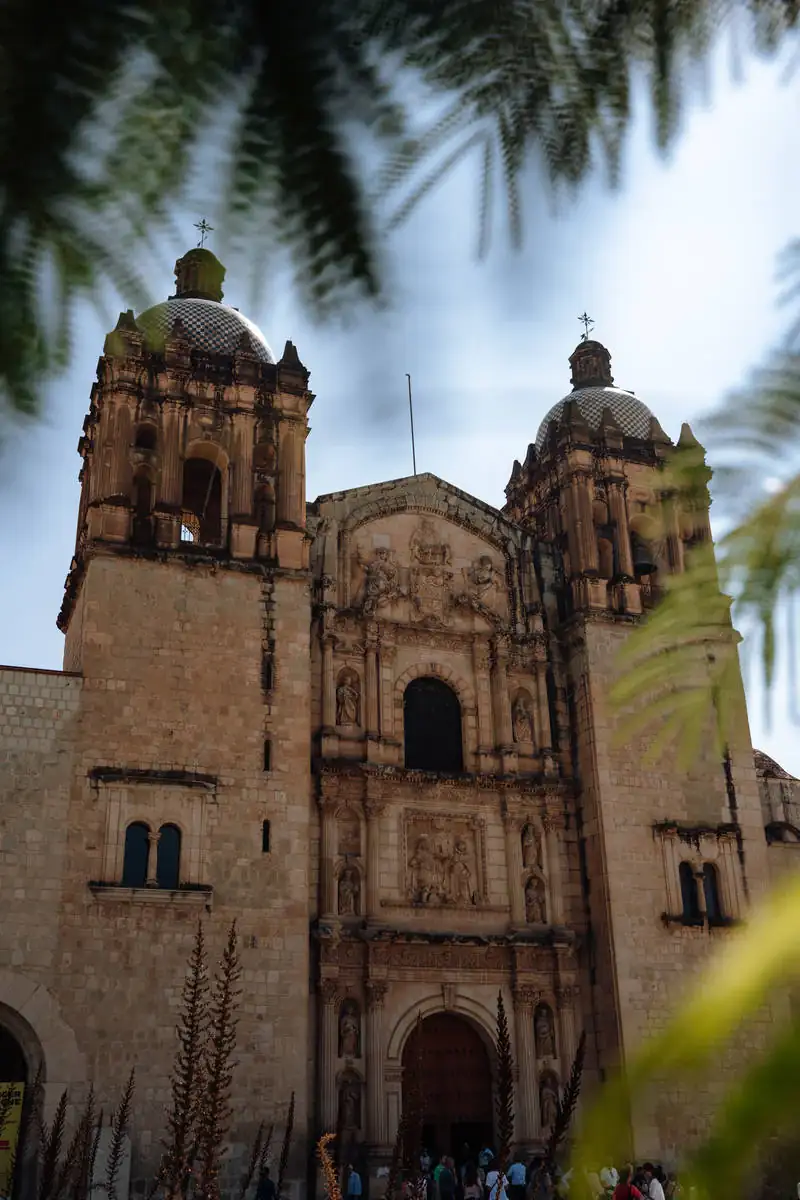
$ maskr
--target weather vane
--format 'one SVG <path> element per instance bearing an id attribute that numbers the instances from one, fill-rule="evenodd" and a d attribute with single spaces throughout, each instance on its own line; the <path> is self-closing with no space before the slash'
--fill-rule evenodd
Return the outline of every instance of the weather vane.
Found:
<path id="1" fill-rule="evenodd" d="M 594 325 L 593 319 L 589 318 L 587 313 L 585 311 L 578 319 L 584 326 L 584 332 L 581 338 L 583 342 L 588 340 L 590 330 Z"/>
<path id="2" fill-rule="evenodd" d="M 213 227 L 209 225 L 205 219 L 203 218 L 193 226 L 200 232 L 200 240 L 198 245 L 201 249 L 204 246 L 205 238 L 207 234 L 213 231 Z"/>

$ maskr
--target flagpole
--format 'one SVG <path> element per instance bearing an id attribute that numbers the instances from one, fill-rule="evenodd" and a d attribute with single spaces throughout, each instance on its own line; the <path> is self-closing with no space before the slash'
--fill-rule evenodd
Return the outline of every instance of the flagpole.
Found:
<path id="1" fill-rule="evenodd" d="M 411 377 L 409 373 L 405 373 L 408 383 L 408 393 L 411 436 L 413 471 L 414 476 L 417 476 L 415 449 L 415 441 L 412 398 Z"/>

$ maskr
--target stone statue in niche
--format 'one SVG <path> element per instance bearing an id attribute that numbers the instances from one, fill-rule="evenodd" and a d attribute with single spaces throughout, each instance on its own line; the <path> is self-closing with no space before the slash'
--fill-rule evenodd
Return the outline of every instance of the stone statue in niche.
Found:
<path id="1" fill-rule="evenodd" d="M 436 871 L 436 864 L 430 838 L 423 834 L 417 839 L 412 857 L 409 864 L 411 871 L 411 888 L 412 898 L 419 903 L 427 904 L 431 902 L 436 893 L 437 878 Z"/>
<path id="2" fill-rule="evenodd" d="M 358 872 L 352 867 L 345 867 L 341 873 L 338 884 L 338 911 L 340 915 L 345 916 L 358 915 L 360 898 L 360 883 Z"/>
<path id="3" fill-rule="evenodd" d="M 534 827 L 530 824 L 526 824 L 522 832 L 522 862 L 525 869 L 537 868 L 541 870 L 543 866 L 541 841 Z"/>
<path id="4" fill-rule="evenodd" d="M 345 669 L 339 676 L 336 691 L 336 726 L 359 726 L 360 699 L 360 682 L 357 673 L 350 669 Z"/>
<path id="5" fill-rule="evenodd" d="M 352 1078 L 346 1078 L 342 1083 L 340 1090 L 340 1116 L 342 1128 L 346 1130 L 359 1130 L 361 1126 L 361 1086 L 359 1080 Z"/>
<path id="6" fill-rule="evenodd" d="M 365 572 L 365 579 L 362 602 L 363 611 L 368 614 L 373 613 L 380 607 L 400 595 L 398 568 L 392 559 L 391 551 L 383 546 L 375 550 L 372 558 L 368 561 L 362 558 L 360 551 L 358 553 L 358 562 Z"/>
<path id="7" fill-rule="evenodd" d="M 555 1078 L 546 1074 L 542 1079 L 540 1085 L 540 1105 L 541 1123 L 544 1130 L 551 1128 L 555 1123 L 558 1107 L 558 1090 Z"/>
<path id="8" fill-rule="evenodd" d="M 534 875 L 529 878 L 525 888 L 525 906 L 526 922 L 536 924 L 542 924 L 546 923 L 545 885 L 542 879 Z"/>
<path id="9" fill-rule="evenodd" d="M 463 840 L 458 840 L 455 845 L 450 875 L 450 894 L 455 904 L 468 904 L 473 902 L 473 891 L 471 881 L 471 875 L 467 859 L 468 851 L 466 844 Z"/>
<path id="10" fill-rule="evenodd" d="M 555 1045 L 553 1015 L 549 1007 L 545 1005 L 541 1005 L 537 1008 L 534 1020 L 534 1027 L 536 1046 L 536 1053 L 538 1058 L 550 1058 L 555 1057 Z"/>
<path id="11" fill-rule="evenodd" d="M 517 743 L 533 743 L 533 722 L 531 706 L 528 697 L 523 693 L 519 693 L 514 702 L 512 710 L 513 729 L 514 739 Z"/>
<path id="12" fill-rule="evenodd" d="M 339 1024 L 339 1056 L 346 1058 L 359 1058 L 361 1053 L 360 1042 L 360 1012 L 358 1004 L 354 999 L 346 999 L 341 1006 Z"/>

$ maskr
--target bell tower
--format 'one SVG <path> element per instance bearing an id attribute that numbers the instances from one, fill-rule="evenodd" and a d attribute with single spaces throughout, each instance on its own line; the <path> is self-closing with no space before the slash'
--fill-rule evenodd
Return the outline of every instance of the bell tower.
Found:
<path id="1" fill-rule="evenodd" d="M 177 261 L 175 295 L 138 316 L 125 311 L 105 341 L 79 446 L 81 492 L 76 543 L 58 623 L 65 634 L 65 669 L 81 675 L 81 710 L 75 760 L 80 763 L 70 801 L 72 905 L 82 936 L 125 957 L 132 1030 L 148 1027 L 148 1036 L 136 1034 L 139 1058 L 154 1097 L 164 1095 L 174 1043 L 174 1011 L 168 1007 L 200 915 L 212 961 L 235 920 L 246 983 L 240 1022 L 240 1042 L 249 1049 L 235 1075 L 233 1111 L 249 1113 L 253 1098 L 274 1113 L 295 1093 L 297 1128 L 303 1130 L 308 1108 L 308 932 L 310 815 L 310 586 L 305 518 L 305 445 L 310 404 L 309 375 L 290 340 L 277 362 L 259 328 L 223 300 L 224 266 L 202 246 Z M 154 1161 L 142 1161 L 143 1174 L 156 1171 L 162 1106 L 143 1095 L 136 1102 L 136 1129 L 149 1131 Z M 85 959 L 65 933 L 77 970 Z"/>
<path id="2" fill-rule="evenodd" d="M 583 960 L 585 994 L 592 997 L 594 1058 L 602 1076 L 622 1063 L 649 1031 L 662 1028 L 672 1005 L 708 952 L 708 940 L 742 917 L 754 880 L 765 879 L 764 840 L 746 719 L 724 762 L 710 736 L 689 771 L 672 754 L 649 759 L 647 737 L 620 738 L 619 718 L 608 697 L 620 670 L 619 653 L 633 629 L 657 606 L 671 577 L 685 570 L 686 556 L 697 543 L 710 541 L 708 472 L 702 450 L 686 424 L 674 446 L 651 411 L 633 392 L 615 386 L 608 349 L 585 338 L 570 356 L 572 390 L 549 410 L 523 462 L 515 462 L 506 492 L 506 513 L 552 549 L 555 568 L 544 595 L 564 725 L 559 750 L 562 767 L 575 781 L 574 820 L 580 851 L 583 898 L 589 931 Z M 672 1159 L 693 1131 L 677 1097 L 673 1108 L 667 1083 L 660 1092 L 661 1114 L 643 1104 L 632 1117 L 632 1158 Z M 664 468 L 678 449 L 693 456 L 692 493 L 677 492 Z M 718 887 L 699 920 L 683 901 L 687 874 L 693 888 Z M 692 1108 L 711 1106 L 719 1081 L 708 1079 Z M 705 647 L 697 646 L 698 669 L 703 668 Z"/>

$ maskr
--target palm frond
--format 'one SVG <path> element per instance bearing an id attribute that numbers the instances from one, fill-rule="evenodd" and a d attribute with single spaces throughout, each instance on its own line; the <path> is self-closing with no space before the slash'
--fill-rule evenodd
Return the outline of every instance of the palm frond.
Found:
<path id="1" fill-rule="evenodd" d="M 104 1187 L 108 1200 L 117 1200 L 119 1175 L 125 1152 L 125 1142 L 130 1122 L 135 1084 L 135 1071 L 132 1069 L 118 1105 L 111 1117 L 111 1135 L 108 1154 Z"/>
<path id="2" fill-rule="evenodd" d="M 586 1048 L 586 1032 L 582 1031 L 567 1082 L 560 1095 L 558 1102 L 556 1116 L 546 1145 L 544 1158 L 546 1170 L 553 1178 L 556 1165 L 558 1151 L 568 1136 L 576 1113 L 581 1090 Z"/>

